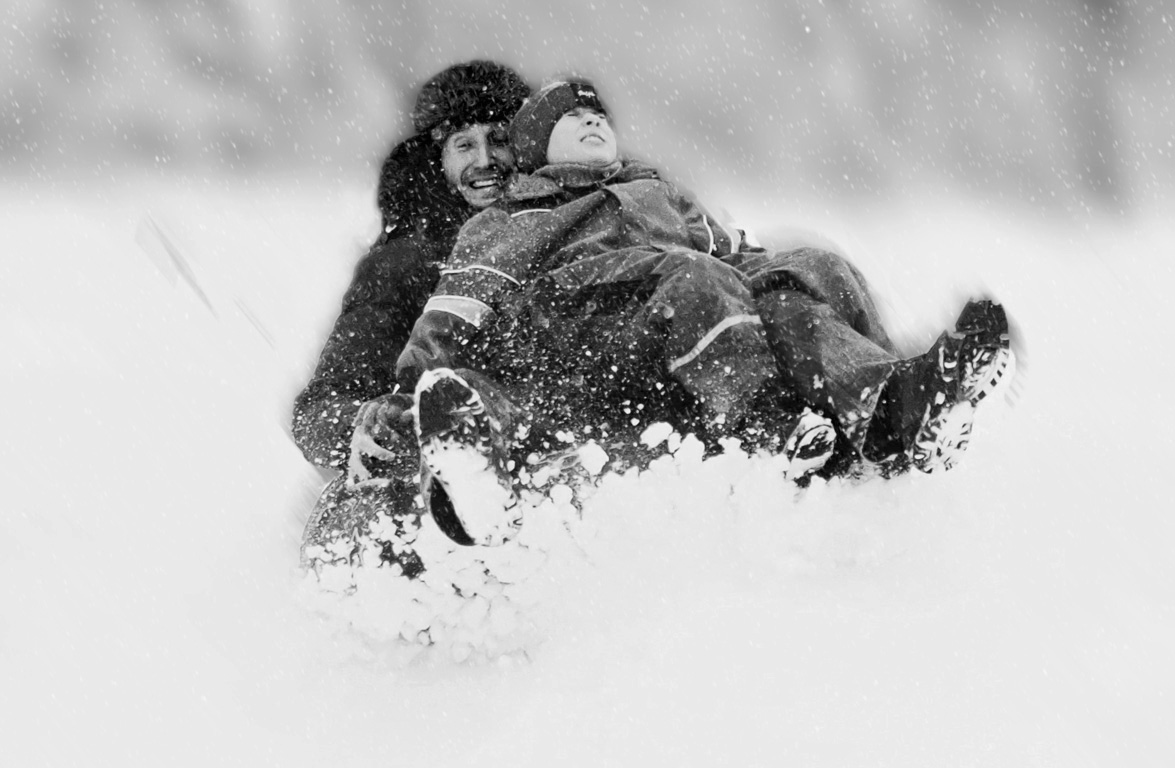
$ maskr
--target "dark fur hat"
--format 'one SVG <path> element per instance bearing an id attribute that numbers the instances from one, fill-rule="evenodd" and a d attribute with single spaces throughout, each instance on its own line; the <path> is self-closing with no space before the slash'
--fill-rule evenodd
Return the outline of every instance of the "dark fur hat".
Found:
<path id="1" fill-rule="evenodd" d="M 467 203 L 445 180 L 441 166 L 441 142 L 453 131 L 471 124 L 508 121 L 530 93 L 530 86 L 513 70 L 491 61 L 471 61 L 452 66 L 435 75 L 422 86 L 412 113 L 413 126 L 417 134 L 394 146 L 383 163 L 377 196 L 383 219 L 385 237 L 393 231 L 414 231 L 437 236 L 456 230 L 471 213 Z"/>
<path id="2" fill-rule="evenodd" d="M 530 93 L 530 86 L 513 70 L 491 61 L 476 60 L 449 67 L 426 82 L 419 93 L 412 116 L 415 131 L 420 134 L 429 133 L 434 139 L 441 140 L 454 131 L 471 124 L 481 123 L 508 122 Z"/>

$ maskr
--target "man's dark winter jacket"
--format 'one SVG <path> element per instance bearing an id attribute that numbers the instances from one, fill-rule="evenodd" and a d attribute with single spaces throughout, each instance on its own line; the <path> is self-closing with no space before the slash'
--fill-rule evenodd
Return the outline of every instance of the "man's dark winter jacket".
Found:
<path id="1" fill-rule="evenodd" d="M 460 226 L 473 212 L 445 183 L 439 167 L 439 153 L 435 144 L 422 137 L 414 137 L 397 146 L 390 154 L 381 173 L 379 201 L 385 227 L 382 235 L 356 267 L 354 278 L 343 299 L 342 310 L 325 345 L 311 380 L 295 400 L 292 428 L 293 438 L 307 459 L 317 465 L 339 469 L 346 467 L 354 418 L 363 402 L 394 391 L 396 384 L 395 363 L 439 277 L 439 265 L 448 257 Z"/>

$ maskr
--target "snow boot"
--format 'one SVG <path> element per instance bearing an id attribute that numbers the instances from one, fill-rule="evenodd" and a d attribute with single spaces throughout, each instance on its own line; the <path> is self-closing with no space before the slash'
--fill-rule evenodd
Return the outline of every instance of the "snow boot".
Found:
<path id="1" fill-rule="evenodd" d="M 963 346 L 960 352 L 960 397 L 975 406 L 994 390 L 1011 367 L 1013 356 L 1010 346 L 1010 333 L 1008 319 L 1002 306 L 989 300 L 968 302 L 956 323 L 956 334 L 963 334 Z"/>
<path id="2" fill-rule="evenodd" d="M 301 548 L 301 564 L 303 568 L 320 574 L 327 566 L 370 567 L 396 567 L 407 579 L 416 579 L 424 570 L 424 565 L 414 548 L 420 525 L 420 510 L 414 506 L 415 485 L 397 481 L 357 486 L 348 483 L 345 476 L 338 476 L 323 490 L 305 527 Z"/>
<path id="3" fill-rule="evenodd" d="M 457 544 L 496 546 L 513 539 L 521 524 L 521 509 L 515 481 L 510 472 L 508 453 L 500 432 L 502 427 L 488 412 L 481 396 L 459 375 L 450 369 L 438 369 L 424 373 L 416 389 L 416 426 L 423 468 L 422 486 L 425 506 L 443 532 Z"/>
<path id="4" fill-rule="evenodd" d="M 836 432 L 831 420 L 805 407 L 801 414 L 791 417 L 785 429 L 786 438 L 783 445 L 783 452 L 788 458 L 787 478 L 795 483 L 804 480 L 811 474 L 823 468 L 833 454 L 836 444 Z"/>
<path id="5" fill-rule="evenodd" d="M 832 422 L 828 418 L 797 402 L 776 380 L 772 380 L 759 389 L 748 401 L 743 410 L 743 414 L 732 419 L 724 418 L 724 422 L 734 422 L 729 431 L 721 428 L 714 430 L 712 437 L 730 436 L 737 438 L 748 453 L 765 452 L 774 455 L 784 455 L 788 460 L 787 478 L 798 483 L 823 468 L 833 454 L 836 446 L 837 434 Z"/>
<path id="6" fill-rule="evenodd" d="M 1007 316 L 1002 306 L 989 300 L 969 301 L 960 315 L 953 333 L 945 331 L 926 354 L 899 364 L 887 383 L 877 407 L 864 452 L 867 458 L 885 467 L 900 469 L 906 464 L 926 473 L 953 467 L 968 446 L 976 407 L 999 383 L 1012 362 Z"/>

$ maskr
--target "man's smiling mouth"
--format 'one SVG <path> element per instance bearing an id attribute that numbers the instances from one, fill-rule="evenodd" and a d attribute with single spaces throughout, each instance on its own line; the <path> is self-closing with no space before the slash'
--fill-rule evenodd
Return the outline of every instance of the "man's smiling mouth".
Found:
<path id="1" fill-rule="evenodd" d="M 466 185 L 472 189 L 479 190 L 501 186 L 501 177 L 496 176 L 482 177 L 470 179 Z"/>

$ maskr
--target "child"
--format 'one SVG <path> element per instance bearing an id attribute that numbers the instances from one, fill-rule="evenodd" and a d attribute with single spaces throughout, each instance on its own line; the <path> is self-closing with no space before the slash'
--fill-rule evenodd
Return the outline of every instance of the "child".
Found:
<path id="1" fill-rule="evenodd" d="M 483 531 L 470 540 L 491 544 L 508 535 L 517 521 L 510 515 L 465 521 L 485 487 L 465 500 L 450 497 L 453 470 L 435 457 L 457 457 L 456 445 L 478 443 L 509 506 L 506 440 L 475 437 L 486 432 L 496 435 L 562 401 L 573 403 L 555 423 L 576 415 L 584 402 L 635 403 L 636 410 L 655 415 L 662 400 L 688 403 L 685 427 L 786 453 L 793 462 L 788 475 L 795 480 L 823 466 L 833 452 L 833 418 L 849 453 L 901 469 L 907 462 L 927 472 L 948 462 L 969 428 L 968 411 L 1007 350 L 1006 318 L 990 301 L 967 309 L 961 325 L 921 358 L 901 362 L 881 327 L 860 275 L 837 256 L 809 249 L 782 255 L 742 248 L 693 202 L 640 162 L 620 159 L 607 111 L 589 82 L 561 82 L 548 85 L 525 103 L 509 129 L 520 175 L 501 201 L 466 223 L 450 261 L 396 368 L 400 384 L 416 387 L 422 454 L 455 516 L 453 527 Z M 453 369 L 477 369 L 477 383 Z M 593 332 L 586 337 L 575 329 L 585 325 Z"/>
<path id="2" fill-rule="evenodd" d="M 732 239 L 694 203 L 658 177 L 653 169 L 633 161 L 621 162 L 605 110 L 590 85 L 557 83 L 541 91 L 517 114 L 511 133 L 515 150 L 523 155 L 520 170 L 534 170 L 532 176 L 518 176 L 502 202 L 471 220 L 462 231 L 452 257 L 397 368 L 400 385 L 411 386 L 423 370 L 459 367 L 466 345 L 440 342 L 443 332 L 470 336 L 490 323 L 514 320 L 519 295 L 532 304 L 536 288 L 570 301 L 589 293 L 610 298 L 648 288 L 649 321 L 664 335 L 662 367 L 716 419 L 742 410 L 747 395 L 778 375 L 742 272 L 713 257 L 732 253 Z M 541 144 L 552 162 L 536 170 L 532 145 Z"/>

